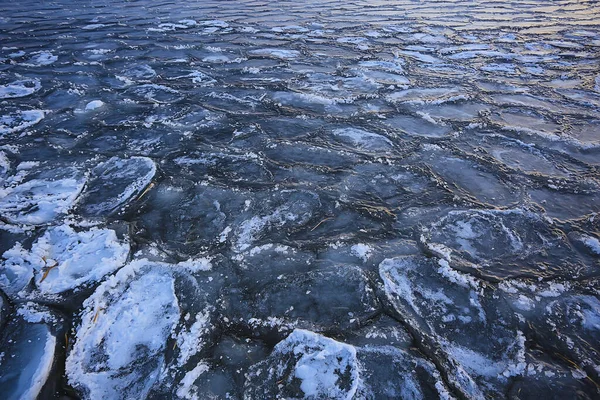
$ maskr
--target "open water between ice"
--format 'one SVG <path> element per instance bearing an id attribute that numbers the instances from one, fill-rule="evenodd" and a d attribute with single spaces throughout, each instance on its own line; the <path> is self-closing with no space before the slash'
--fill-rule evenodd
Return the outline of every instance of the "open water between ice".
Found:
<path id="1" fill-rule="evenodd" d="M 67 398 L 98 399 L 369 399 L 600 398 L 600 5 L 594 1 L 364 1 L 360 0 L 282 1 L 32 1 L 0 3 L 0 396 L 4 399 Z"/>

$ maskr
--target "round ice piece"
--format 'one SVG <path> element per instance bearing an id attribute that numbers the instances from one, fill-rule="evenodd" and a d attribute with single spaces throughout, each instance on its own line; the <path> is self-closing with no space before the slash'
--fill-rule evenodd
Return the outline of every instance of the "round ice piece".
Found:
<path id="1" fill-rule="evenodd" d="M 32 303 L 27 303 L 19 308 L 14 319 L 6 327 L 3 341 L 0 342 L 3 357 L 0 357 L 0 391 L 3 399 L 10 400 L 37 399 L 45 397 L 41 392 L 53 369 L 57 340 L 56 327 L 60 327 L 58 319 L 50 312 Z"/>
<path id="2" fill-rule="evenodd" d="M 167 342 L 179 320 L 179 307 L 174 287 L 175 281 L 171 269 L 161 264 L 154 264 L 141 260 L 127 265 L 101 285 L 85 302 L 80 325 L 77 330 L 76 341 L 66 361 L 66 370 L 69 383 L 89 399 L 110 398 L 145 398 L 158 377 L 164 362 L 164 352 Z"/>
<path id="3" fill-rule="evenodd" d="M 30 251 L 24 250 L 20 244 L 4 253 L 4 274 L 0 274 L 0 284 L 9 293 L 18 290 L 28 283 L 32 276 L 35 275 L 35 283 L 41 293 L 48 294 L 57 294 L 80 286 L 87 283 L 99 281 L 106 275 L 113 272 L 120 267 L 125 264 L 129 251 L 129 245 L 119 241 L 113 230 L 94 228 L 88 231 L 77 232 L 67 225 L 63 225 L 48 230 L 45 234 L 34 243 Z M 16 279 L 15 283 L 10 281 L 11 276 Z"/>
<path id="4" fill-rule="evenodd" d="M 64 214 L 70 209 L 84 186 L 84 179 L 65 178 L 55 180 L 33 179 L 17 186 L 5 189 L 0 189 L 0 214 L 12 223 L 37 225 L 49 223 L 56 219 L 59 215 Z"/>
<path id="5" fill-rule="evenodd" d="M 0 85 L 0 99 L 18 98 L 27 96 L 32 94 L 41 89 L 41 85 L 39 80 L 35 79 L 26 79 L 22 80 L 14 81 L 4 85 Z"/>
<path id="6" fill-rule="evenodd" d="M 101 108 L 104 104 L 105 103 L 100 100 L 93 100 L 88 103 L 85 108 L 86 111 L 92 111 Z"/>
<path id="7" fill-rule="evenodd" d="M 341 343 L 309 331 L 296 329 L 285 340 L 277 344 L 273 352 L 268 359 L 251 368 L 245 387 L 245 398 L 322 398 L 351 399 L 356 394 L 360 384 L 358 361 L 356 355 L 356 349 L 352 346 Z M 299 381 L 299 388 L 292 382 Z"/>
<path id="8" fill-rule="evenodd" d="M 150 158 L 142 157 L 132 157 L 128 159 L 114 157 L 94 167 L 89 181 L 78 203 L 80 212 L 87 216 L 100 216 L 107 215 L 115 211 L 129 200 L 139 194 L 148 186 L 156 173 L 156 165 Z"/>
<path id="9" fill-rule="evenodd" d="M 10 112 L 4 115 L 0 116 L 0 136 L 10 133 L 18 132 L 28 128 L 40 122 L 45 117 L 46 111 L 42 110 L 24 110 L 20 111 Z"/>

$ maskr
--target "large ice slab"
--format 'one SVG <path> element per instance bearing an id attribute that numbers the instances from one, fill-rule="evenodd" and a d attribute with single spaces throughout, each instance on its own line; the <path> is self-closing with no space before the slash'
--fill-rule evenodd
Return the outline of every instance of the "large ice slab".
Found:
<path id="1" fill-rule="evenodd" d="M 509 210 L 468 210 L 452 211 L 425 231 L 423 238 L 431 250 L 440 254 L 467 260 L 474 265 L 474 272 L 484 275 L 505 277 L 529 273 L 533 276 L 570 276 L 587 273 L 582 267 L 565 236 L 539 215 L 531 211 L 519 209 Z M 549 256 L 563 258 L 569 256 L 559 265 L 548 266 L 545 262 Z M 513 266 L 518 262 L 520 267 L 518 269 Z"/>
<path id="2" fill-rule="evenodd" d="M 276 346 L 269 359 L 256 365 L 250 370 L 245 389 L 244 397 L 250 399 L 262 397 L 276 398 L 318 398 L 351 399 L 358 393 L 361 382 L 359 377 L 360 369 L 356 355 L 356 349 L 352 346 L 341 343 L 305 330 L 294 330 L 287 338 Z"/>
<path id="3" fill-rule="evenodd" d="M 357 328 L 379 313 L 380 309 L 376 296 L 365 273 L 359 267 L 349 265 L 345 266 L 334 266 L 304 273 L 280 274 L 274 282 L 267 278 L 255 283 L 245 283 L 239 295 L 231 295 L 229 308 L 233 310 L 232 321 L 242 321 L 255 332 L 284 331 L 294 327 L 309 329 L 321 332 L 326 331 L 337 331 L 341 332 Z"/>
<path id="4" fill-rule="evenodd" d="M 40 90 L 42 85 L 38 79 L 23 79 L 21 80 L 17 80 L 6 84 L 0 85 L 0 99 L 5 99 L 25 97 L 30 95 Z"/>
<path id="5" fill-rule="evenodd" d="M 62 322 L 61 317 L 44 307 L 30 303 L 26 303 L 17 309 L 13 318 L 7 325 L 3 332 L 1 341 L 2 351 L 0 358 L 0 391 L 4 399 L 11 400 L 33 399 L 53 396 L 53 388 L 47 385 L 47 381 L 53 371 L 58 368 L 56 358 L 58 351 L 58 346 L 62 339 Z"/>
<path id="6" fill-rule="evenodd" d="M 440 361 L 444 367 L 456 389 L 470 396 L 478 396 L 491 388 L 501 388 L 506 384 L 509 377 L 522 374 L 526 366 L 524 359 L 524 335 L 509 325 L 511 321 L 504 318 L 493 308 L 486 307 L 491 295 L 479 281 L 470 276 L 452 269 L 445 260 L 430 260 L 420 256 L 409 256 L 386 259 L 379 266 L 380 276 L 384 283 L 385 293 L 396 311 L 425 342 L 432 341 L 425 346 L 439 347 L 444 355 Z"/>
<path id="7" fill-rule="evenodd" d="M 141 259 L 128 264 L 106 280 L 84 303 L 80 322 L 77 327 L 75 342 L 66 362 L 66 369 L 69 382 L 84 398 L 144 398 L 151 393 L 168 393 L 178 379 L 182 379 L 186 372 L 183 367 L 192 361 L 198 362 L 197 354 L 207 345 L 208 338 L 214 328 L 210 303 L 215 301 L 190 274 L 210 270 L 210 263 L 193 261 L 180 264 L 168 264 Z M 204 282 L 209 287 L 210 279 Z"/>
<path id="8" fill-rule="evenodd" d="M 405 398 L 452 398 L 438 371 L 433 364 L 419 357 L 391 346 L 355 347 L 306 330 L 296 329 L 284 340 L 278 343 L 269 357 L 251 367 L 248 373 L 244 389 L 244 399 L 262 398 L 351 399 Z"/>
<path id="9" fill-rule="evenodd" d="M 21 296 L 27 293 L 21 293 L 33 279 L 34 295 L 49 296 L 55 295 L 100 281 L 106 275 L 110 274 L 125 264 L 129 251 L 128 243 L 120 241 L 114 230 L 94 228 L 78 232 L 68 225 L 61 225 L 49 229 L 27 250 L 19 243 L 14 247 L 3 254 L 2 272 L 0 272 L 0 287 L 11 296 Z"/>
<path id="10" fill-rule="evenodd" d="M 43 110 L 37 110 L 17 110 L 12 112 L 6 113 L 0 117 L 0 137 L 8 134 L 22 131 L 39 123 L 46 115 L 47 111 Z"/>
<path id="11" fill-rule="evenodd" d="M 40 225 L 49 223 L 68 212 L 72 207 L 84 186 L 85 180 L 77 170 L 69 168 L 59 168 L 55 170 L 48 170 L 36 175 L 22 183 L 0 189 L 0 214 L 10 222 L 16 224 Z"/>
<path id="12" fill-rule="evenodd" d="M 125 158 L 113 157 L 94 168 L 83 192 L 78 202 L 78 211 L 85 216 L 106 216 L 117 211 L 130 200 L 141 193 L 150 184 L 156 173 L 156 165 L 152 159 L 145 157 L 137 157 Z"/>

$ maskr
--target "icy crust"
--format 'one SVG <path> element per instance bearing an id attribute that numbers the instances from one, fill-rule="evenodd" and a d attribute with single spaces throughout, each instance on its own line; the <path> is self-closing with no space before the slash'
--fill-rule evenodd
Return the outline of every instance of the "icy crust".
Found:
<path id="1" fill-rule="evenodd" d="M 78 211 L 85 216 L 106 216 L 116 211 L 130 200 L 141 193 L 150 184 L 156 173 L 156 165 L 152 159 L 145 157 L 133 157 L 126 159 L 117 157 L 113 157 L 94 168 L 86 186 L 78 202 Z"/>
<path id="2" fill-rule="evenodd" d="M 336 139 L 346 144 L 359 149 L 370 151 L 391 151 L 392 143 L 389 139 L 382 135 L 351 127 L 347 127 L 333 130 L 333 134 Z"/>
<path id="3" fill-rule="evenodd" d="M 12 400 L 35 399 L 41 396 L 42 390 L 52 371 L 55 363 L 56 347 L 60 337 L 62 320 L 44 307 L 29 303 L 16 310 L 16 316 L 10 321 L 2 332 L 0 360 L 0 389 L 3 399 Z"/>
<path id="4" fill-rule="evenodd" d="M 34 52 L 28 60 L 21 65 L 32 67 L 36 67 L 47 66 L 52 64 L 58 60 L 58 56 L 54 55 L 51 51 L 40 51 L 38 52 Z"/>
<path id="5" fill-rule="evenodd" d="M 47 112 L 46 110 L 24 110 L 18 111 L 10 112 L 0 116 L 0 137 L 6 134 L 8 134 L 22 131 L 35 125 L 41 121 L 45 116 Z"/>
<path id="6" fill-rule="evenodd" d="M 25 97 L 30 95 L 40 90 L 42 85 L 38 79 L 24 79 L 11 82 L 0 86 L 0 99 L 5 99 Z"/>
<path id="7" fill-rule="evenodd" d="M 270 57 L 278 59 L 289 60 L 297 58 L 302 54 L 299 51 L 293 50 L 274 48 L 266 48 L 262 49 L 258 49 L 249 51 L 248 54 L 253 56 L 262 57 Z"/>
<path id="8" fill-rule="evenodd" d="M 409 89 L 391 93 L 386 98 L 389 102 L 396 103 L 419 104 L 421 105 L 428 104 L 440 104 L 462 100 L 467 100 L 471 97 L 464 88 L 456 87 L 444 87 L 440 88 L 429 88 Z"/>
<path id="9" fill-rule="evenodd" d="M 23 291 L 33 279 L 35 295 L 49 296 L 78 288 L 101 280 L 104 276 L 113 272 L 125 264 L 129 251 L 129 244 L 119 240 L 113 230 L 92 228 L 91 230 L 78 232 L 67 225 L 61 225 L 50 229 L 31 246 L 31 250 L 24 249 L 20 243 L 3 254 L 3 269 L 0 275 L 0 287 L 11 296 L 18 296 L 27 295 Z"/>
<path id="10" fill-rule="evenodd" d="M 391 346 L 371 347 L 355 347 L 306 330 L 296 329 L 284 340 L 278 343 L 269 357 L 249 369 L 244 387 L 244 399 L 272 398 L 299 399 L 349 399 L 410 398 L 435 398 L 448 399 L 452 398 L 433 364 Z"/>
<path id="11" fill-rule="evenodd" d="M 426 230 L 422 238 L 431 251 L 447 258 L 463 259 L 471 263 L 474 270 L 483 275 L 510 277 L 515 273 L 512 265 L 517 262 L 527 265 L 532 275 L 560 276 L 574 273 L 572 266 L 579 266 L 580 263 L 565 236 L 553 228 L 550 223 L 535 213 L 520 208 L 510 210 L 472 210 L 452 211 Z M 544 260 L 553 255 L 563 258 L 566 251 L 574 256 L 562 264 L 550 267 L 544 264 Z M 516 271 L 519 275 L 523 275 L 524 269 L 522 264 Z"/>
<path id="12" fill-rule="evenodd" d="M 63 170 L 54 177 L 32 179 L 17 185 L 6 187 L 0 189 L 0 214 L 10 222 L 16 224 L 40 225 L 49 223 L 68 212 L 74 204 L 84 185 L 85 179 L 76 173 L 69 174 L 67 170 Z"/>
<path id="13" fill-rule="evenodd" d="M 151 265 L 141 261 L 130 264 L 122 269 L 99 287 L 92 296 L 85 301 L 80 324 L 76 336 L 75 343 L 67 359 L 66 368 L 69 383 L 82 392 L 86 398 L 145 398 L 158 377 L 160 369 L 164 363 L 164 351 L 169 337 L 179 320 L 179 306 L 174 290 L 175 282 L 171 272 L 166 267 Z"/>
<path id="14" fill-rule="evenodd" d="M 171 104 L 180 101 L 184 96 L 177 90 L 167 86 L 155 84 L 142 84 L 144 85 L 133 86 L 124 92 L 124 96 L 130 96 L 131 100 L 143 103 L 160 104 Z"/>
<path id="15" fill-rule="evenodd" d="M 530 318 L 540 334 L 540 341 L 559 354 L 562 354 L 574 361 L 572 374 L 575 378 L 582 379 L 588 377 L 597 382 L 600 378 L 600 352 L 597 347 L 589 344 L 600 343 L 600 301 L 597 296 L 569 291 L 563 294 L 556 293 L 555 299 L 546 297 L 539 302 L 535 301 L 540 295 L 532 295 L 523 290 L 522 295 L 528 294 L 534 305 L 529 313 L 533 313 Z M 519 300 L 523 299 L 519 295 Z"/>
<path id="16" fill-rule="evenodd" d="M 191 275 L 189 265 L 198 263 L 168 264 L 141 259 L 131 262 L 101 284 L 93 294 L 84 302 L 73 347 L 67 358 L 66 370 L 69 383 L 86 399 L 107 398 L 145 398 L 152 393 L 156 396 L 162 396 L 175 391 L 181 380 L 185 380 L 186 367 L 202 361 L 197 356 L 209 343 L 209 338 L 214 330 L 213 314 L 215 298 Z M 196 272 L 204 272 L 208 267 L 203 263 L 204 267 L 192 268 Z"/>
<path id="17" fill-rule="evenodd" d="M 244 399 L 269 398 L 313 398 L 352 399 L 357 392 L 361 383 L 359 376 L 360 371 L 355 348 L 305 330 L 296 329 L 285 340 L 277 344 L 269 358 L 251 368 L 247 375 L 244 395 Z"/>
<path id="18" fill-rule="evenodd" d="M 264 158 L 255 153 L 251 153 L 247 152 L 239 154 L 219 153 L 204 153 L 198 154 L 194 153 L 174 159 L 174 162 L 181 168 L 181 172 L 192 177 L 203 176 L 208 175 L 214 178 L 228 182 L 258 183 L 268 182 L 272 180 L 272 175 L 266 167 Z"/>
<path id="19" fill-rule="evenodd" d="M 293 190 L 284 190 L 264 202 L 259 207 L 263 208 L 262 213 L 240 222 L 234 230 L 233 247 L 233 251 L 240 252 L 246 250 L 256 242 L 263 236 L 274 230 L 282 230 L 305 225 L 310 220 L 321 205 L 319 197 L 316 193 L 307 191 Z M 276 208 L 266 207 L 270 205 Z"/>
<path id="20" fill-rule="evenodd" d="M 409 256 L 386 259 L 379 265 L 379 273 L 384 285 L 385 293 L 397 313 L 421 335 L 426 342 L 432 340 L 426 346 L 439 347 L 443 354 L 443 362 L 448 370 L 449 380 L 465 395 L 476 397 L 489 390 L 494 391 L 503 387 L 509 377 L 522 374 L 526 366 L 525 359 L 524 337 L 521 332 L 513 329 L 515 322 L 492 307 L 486 305 L 491 294 L 479 281 L 468 275 L 458 272 L 451 268 L 445 260 L 429 260 L 421 256 Z"/>

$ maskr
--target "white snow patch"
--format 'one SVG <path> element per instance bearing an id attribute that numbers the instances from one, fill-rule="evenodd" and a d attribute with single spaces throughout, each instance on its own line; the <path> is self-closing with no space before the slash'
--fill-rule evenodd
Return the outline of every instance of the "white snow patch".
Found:
<path id="1" fill-rule="evenodd" d="M 94 100 L 90 102 L 85 106 L 85 111 L 92 111 L 100 108 L 104 106 L 105 103 L 100 100 Z"/>
<path id="2" fill-rule="evenodd" d="M 366 244 L 359 243 L 352 246 L 351 249 L 352 254 L 361 259 L 365 262 L 371 257 L 373 251 L 372 247 Z"/>

